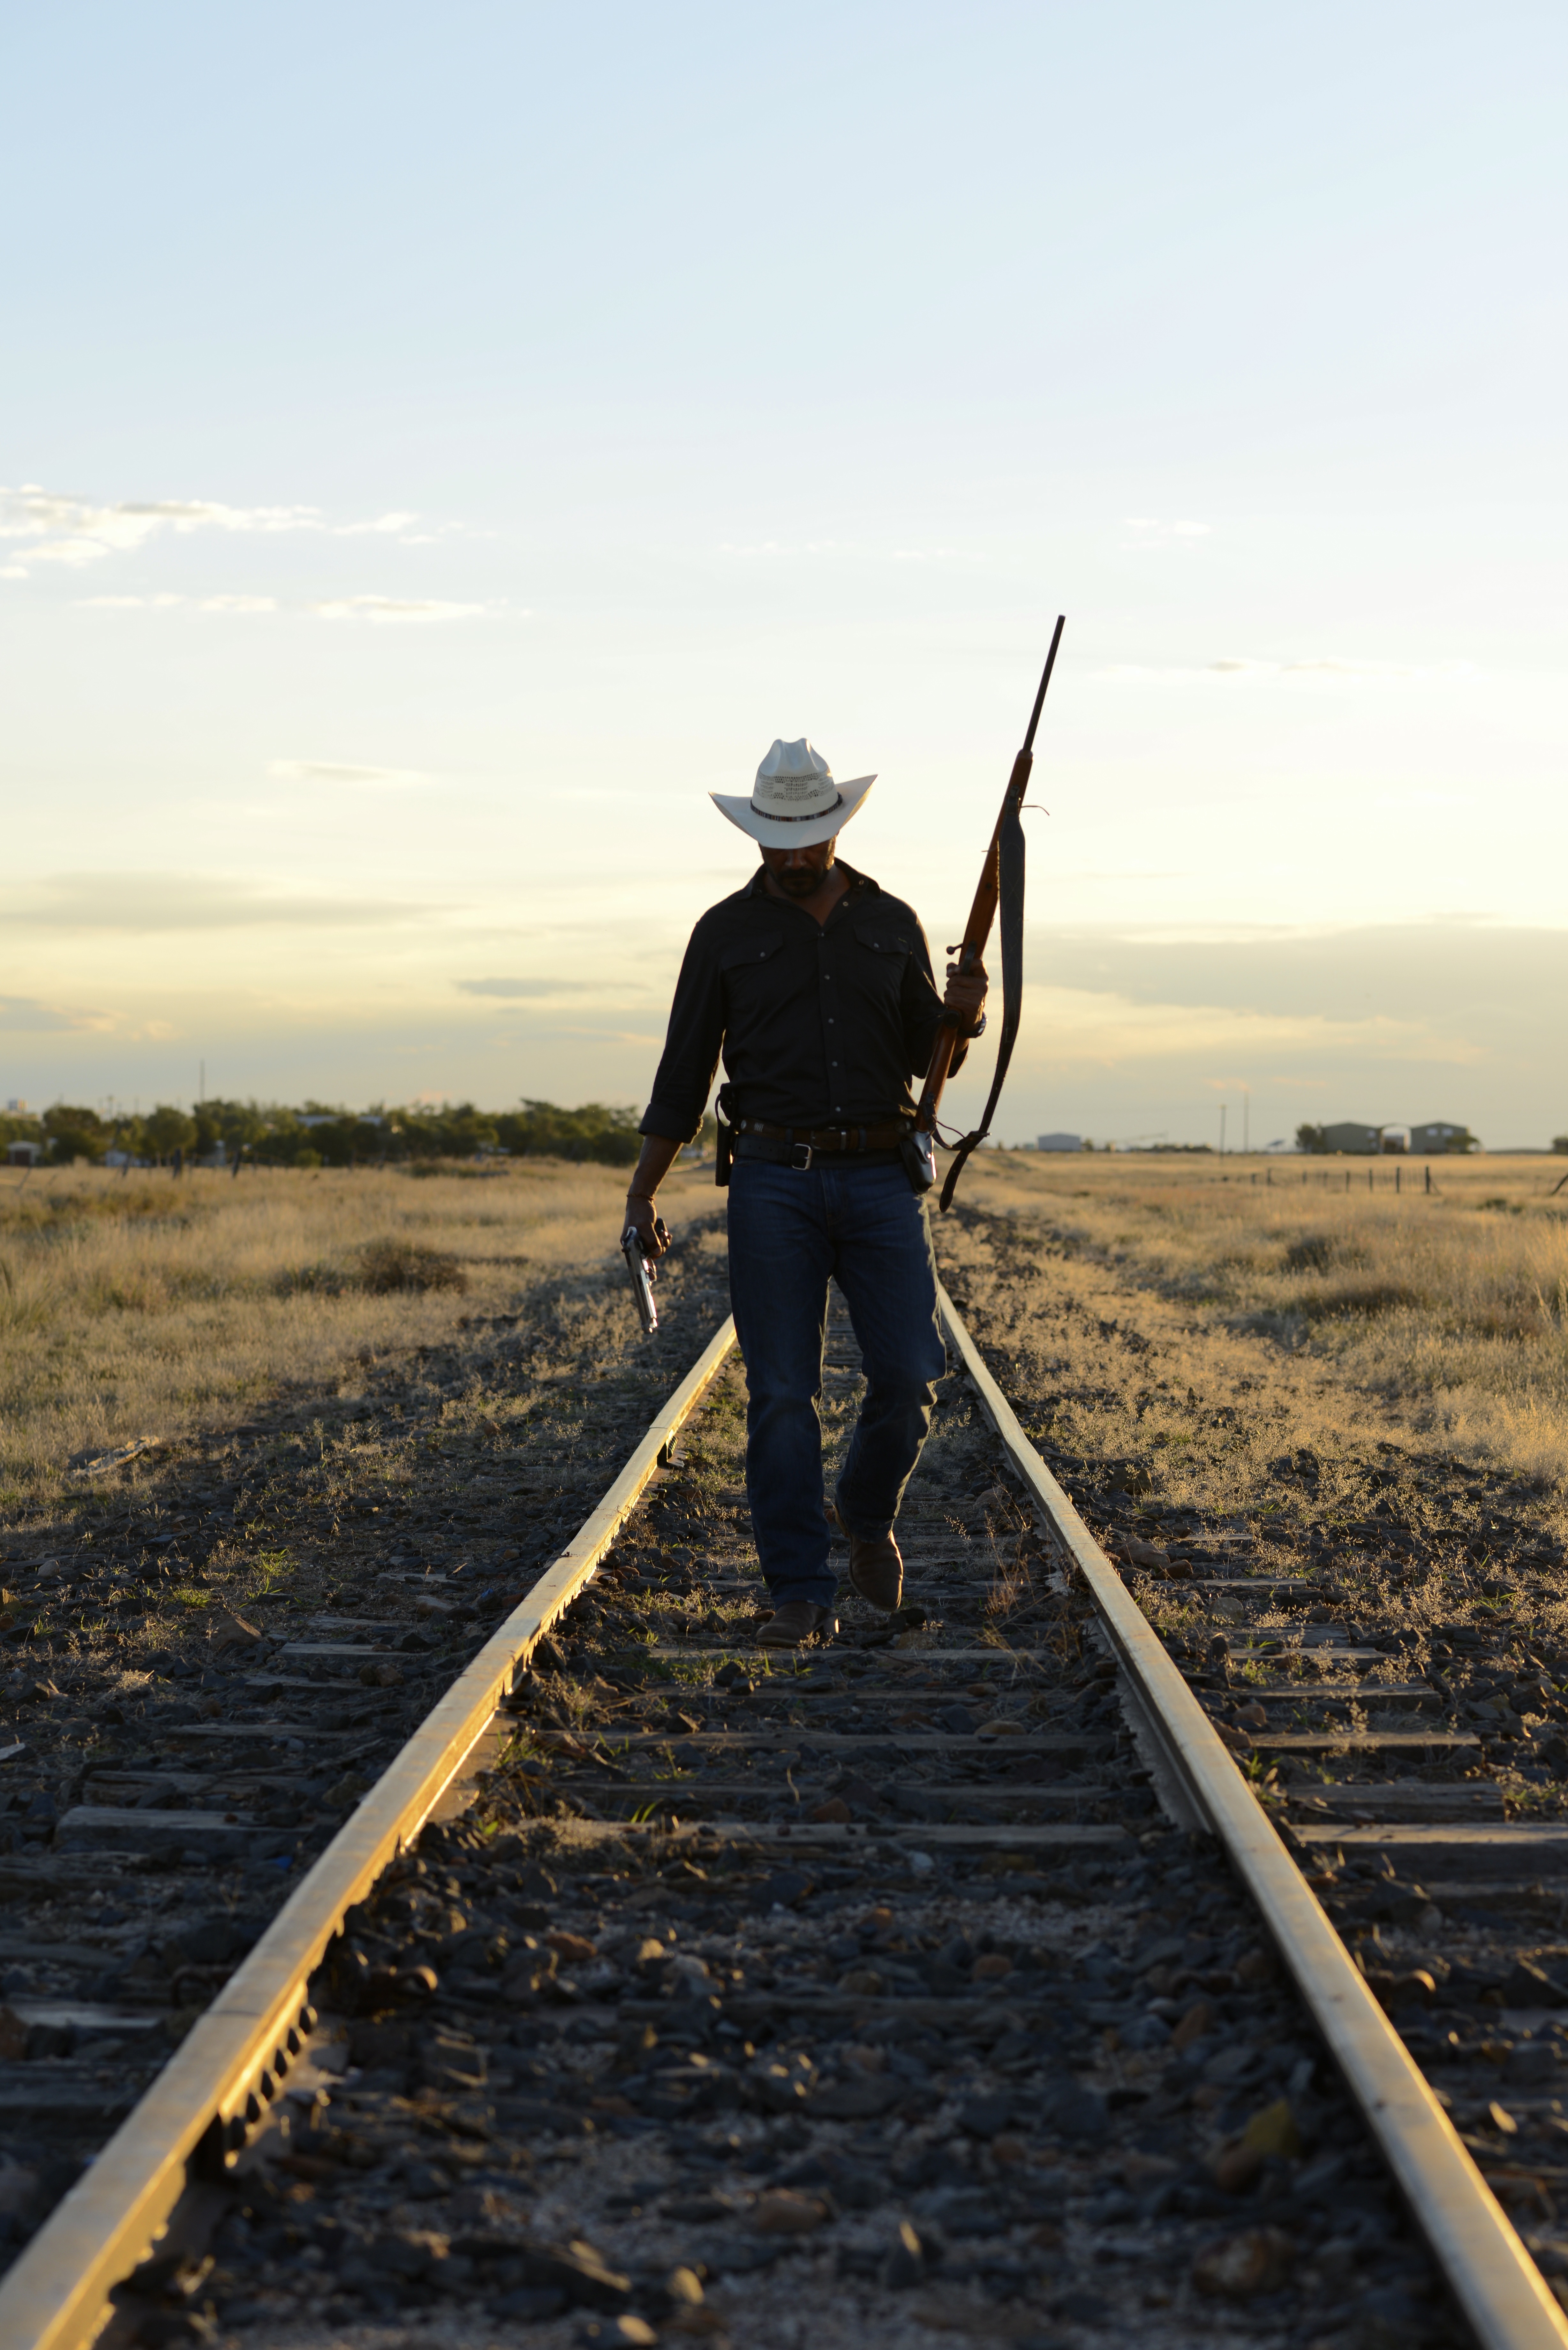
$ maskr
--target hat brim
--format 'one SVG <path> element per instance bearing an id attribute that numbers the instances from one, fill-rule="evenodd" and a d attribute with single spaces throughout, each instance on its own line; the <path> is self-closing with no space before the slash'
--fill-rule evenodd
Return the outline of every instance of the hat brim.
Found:
<path id="1" fill-rule="evenodd" d="M 764 847 L 789 847 L 813 846 L 836 836 L 858 811 L 877 777 L 873 775 L 836 784 L 840 804 L 815 819 L 774 819 L 759 814 L 753 806 L 751 796 L 713 793 L 710 795 L 721 813 L 732 824 Z"/>

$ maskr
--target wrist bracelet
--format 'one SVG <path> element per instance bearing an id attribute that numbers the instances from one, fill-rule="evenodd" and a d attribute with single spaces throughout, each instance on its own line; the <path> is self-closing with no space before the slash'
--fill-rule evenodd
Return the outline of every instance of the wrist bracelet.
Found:
<path id="1" fill-rule="evenodd" d="M 637 1200 L 648 1204 L 655 1204 L 655 1195 L 639 1193 L 629 1189 L 627 1195 L 628 1200 Z"/>

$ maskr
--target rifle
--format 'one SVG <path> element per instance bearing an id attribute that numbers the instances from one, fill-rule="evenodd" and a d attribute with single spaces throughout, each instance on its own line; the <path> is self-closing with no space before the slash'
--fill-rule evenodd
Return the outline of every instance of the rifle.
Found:
<path id="1" fill-rule="evenodd" d="M 1000 901 L 1002 909 L 1003 1015 L 993 1081 L 979 1128 L 959 1142 L 938 1203 L 946 1211 L 966 1159 L 987 1136 L 1011 1057 L 1020 1018 L 1025 847 L 1019 812 L 1033 767 L 1033 745 L 1064 625 L 1064 616 L 1058 616 L 1023 743 L 1016 756 L 974 897 L 960 952 L 960 972 L 967 975 L 982 955 Z M 906 1137 L 906 1158 L 918 1190 L 929 1189 L 935 1180 L 935 1148 L 940 1102 L 958 1040 L 956 1017 L 945 1014 L 933 1049 L 911 1136 Z"/>

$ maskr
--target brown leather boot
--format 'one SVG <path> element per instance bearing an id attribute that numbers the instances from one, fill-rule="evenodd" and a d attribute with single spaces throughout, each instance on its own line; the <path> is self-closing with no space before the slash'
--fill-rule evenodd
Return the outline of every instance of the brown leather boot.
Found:
<path id="1" fill-rule="evenodd" d="M 902 1559 L 892 1532 L 879 1537 L 866 1537 L 848 1533 L 850 1583 L 856 1591 L 881 1612 L 891 1613 L 899 1607 L 902 1594 Z M 828 1504 L 827 1514 L 839 1530 L 847 1533 L 836 1505 Z"/>
<path id="2" fill-rule="evenodd" d="M 826 1607 L 802 1601 L 784 1603 L 758 1629 L 755 1638 L 758 1645 L 765 1648 L 797 1648 L 805 1645 L 824 1628 L 829 1613 Z"/>

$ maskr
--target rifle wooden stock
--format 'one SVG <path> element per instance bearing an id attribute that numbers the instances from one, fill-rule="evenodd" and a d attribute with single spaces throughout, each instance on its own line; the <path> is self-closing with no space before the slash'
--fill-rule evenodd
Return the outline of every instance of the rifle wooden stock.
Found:
<path id="1" fill-rule="evenodd" d="M 1023 746 L 1016 755 L 985 858 L 959 953 L 959 972 L 967 975 L 983 954 L 997 911 L 1000 887 L 1002 842 L 1004 827 L 1016 821 L 1033 768 L 1033 744 L 1065 621 L 1058 617 Z M 916 1131 L 935 1135 L 941 1096 L 959 1039 L 956 1024 L 945 1020 L 938 1032 L 916 1116 Z M 963 1155 L 978 1144 L 979 1134 L 965 1140 Z M 953 1177 L 950 1176 L 942 1204 L 950 1194 Z M 1017 1007 L 1012 1007 L 1011 1017 L 1015 1024 Z M 1022 866 L 1018 886 L 1022 889 Z"/>
<path id="2" fill-rule="evenodd" d="M 1002 812 L 998 816 L 959 951 L 960 972 L 968 974 L 982 956 L 995 916 L 999 892 L 1000 834 L 1009 800 L 1021 803 L 1033 766 L 1032 752 L 1024 748 L 1016 755 Z M 917 1112 L 916 1131 L 935 1132 L 940 1098 L 959 1038 L 956 1024 L 945 1021 L 938 1034 Z"/>

